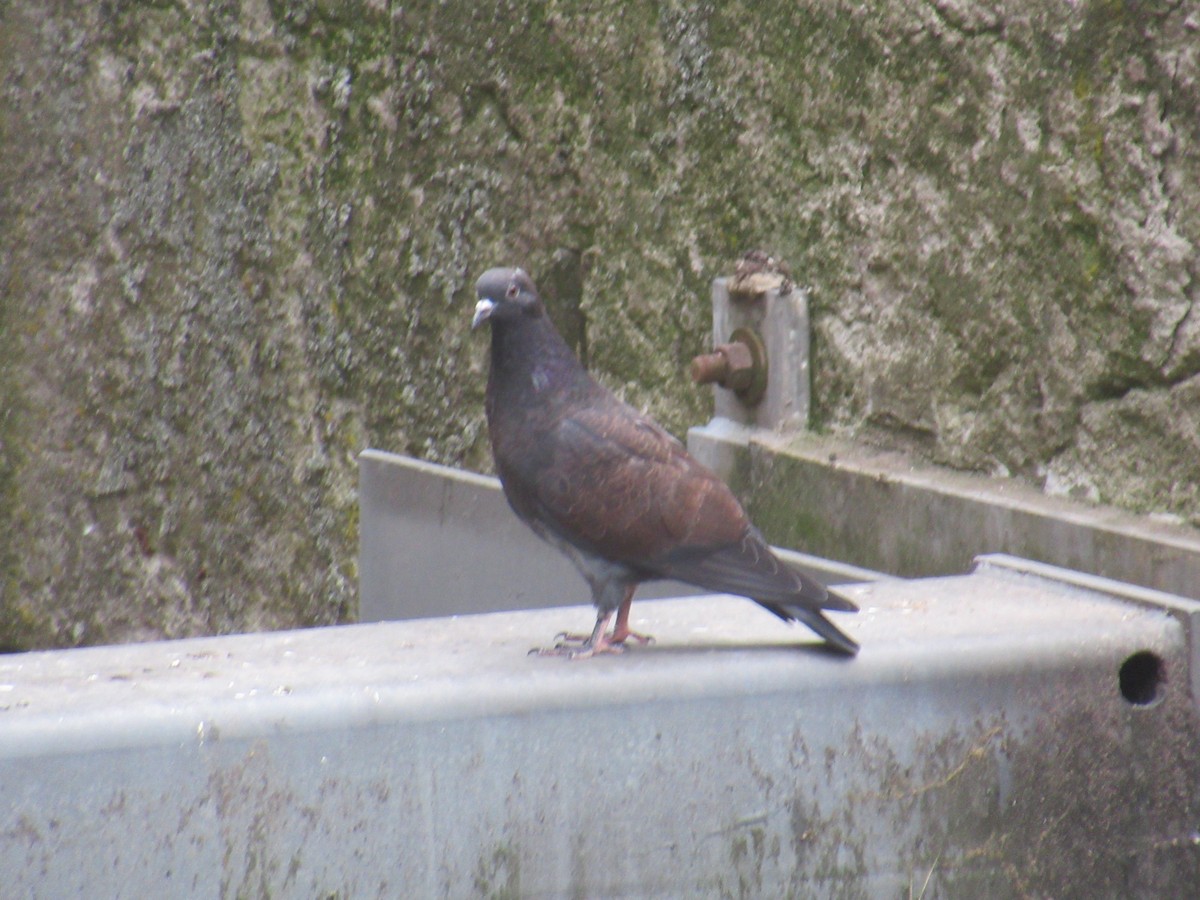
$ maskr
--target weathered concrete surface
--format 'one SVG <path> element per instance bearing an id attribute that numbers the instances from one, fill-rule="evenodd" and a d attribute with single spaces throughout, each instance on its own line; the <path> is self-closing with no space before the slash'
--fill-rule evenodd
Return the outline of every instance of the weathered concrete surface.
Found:
<path id="1" fill-rule="evenodd" d="M 416 4 L 246 1 L 143 4 L 4 3 L 0 8 L 0 524 L 0 643 L 19 648 L 337 621 L 354 616 L 354 453 L 367 445 L 486 469 L 481 404 L 484 342 L 465 331 L 473 275 L 490 264 L 521 261 L 536 274 L 566 332 L 604 379 L 677 431 L 706 419 L 706 398 L 679 375 L 706 340 L 709 284 L 747 246 L 771 248 L 812 288 L 817 424 L 914 450 L 952 466 L 1014 473 L 1057 490 L 1194 519 L 1200 515 L 1196 404 L 1200 351 L 1195 248 L 1200 222 L 1196 5 L 886 3 L 818 2 L 765 15 L 737 4 Z"/>
<path id="2" fill-rule="evenodd" d="M 0 657 L 0 862 L 7 896 L 647 898 L 1155 898 L 1192 896 L 1199 873 L 1200 762 L 1191 619 L 1199 605 L 1162 596 L 1144 606 L 1121 602 L 1119 585 L 1090 589 L 1007 561 L 964 577 L 850 586 L 861 613 L 839 618 L 864 644 L 855 660 L 832 656 L 748 601 L 715 596 L 634 604 L 635 625 L 658 636 L 656 645 L 578 664 L 526 655 L 530 644 L 591 619 L 585 608 L 544 610 Z M 1121 676 L 1138 659 L 1157 661 L 1143 677 Z"/>

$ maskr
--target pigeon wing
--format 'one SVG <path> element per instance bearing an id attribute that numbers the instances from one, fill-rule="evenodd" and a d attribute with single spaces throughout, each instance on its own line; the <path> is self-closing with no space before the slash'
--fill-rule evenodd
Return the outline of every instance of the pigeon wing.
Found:
<path id="1" fill-rule="evenodd" d="M 538 519 L 560 536 L 603 557 L 631 566 L 649 577 L 672 578 L 713 591 L 749 596 L 765 604 L 802 605 L 838 609 L 854 609 L 853 605 L 831 594 L 818 582 L 781 562 L 749 521 L 737 498 L 716 475 L 690 457 L 681 445 L 653 421 L 613 398 L 611 403 L 578 408 L 562 417 L 552 434 L 551 464 L 538 475 Z"/>
<path id="2" fill-rule="evenodd" d="M 715 475 L 689 457 L 682 445 L 649 419 L 614 398 L 611 403 L 577 408 L 562 417 L 548 439 L 552 442 L 549 465 L 539 473 L 536 488 L 540 520 L 564 538 L 606 558 L 641 569 L 683 547 L 719 547 L 738 540 L 749 523 L 736 499 Z"/>

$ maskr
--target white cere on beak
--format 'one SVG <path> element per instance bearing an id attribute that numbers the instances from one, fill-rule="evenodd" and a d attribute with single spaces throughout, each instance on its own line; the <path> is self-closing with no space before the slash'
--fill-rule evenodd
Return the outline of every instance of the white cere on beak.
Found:
<path id="1" fill-rule="evenodd" d="M 476 306 L 472 322 L 472 329 L 476 328 L 483 322 L 489 318 L 496 305 L 491 299 L 484 298 L 479 300 Z"/>

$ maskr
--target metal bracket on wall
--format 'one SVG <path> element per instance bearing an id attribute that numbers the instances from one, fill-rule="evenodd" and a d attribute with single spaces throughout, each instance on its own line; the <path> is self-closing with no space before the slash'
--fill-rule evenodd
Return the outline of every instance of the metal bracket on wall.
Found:
<path id="1" fill-rule="evenodd" d="M 712 285 L 713 329 L 714 353 L 698 357 L 693 364 L 693 378 L 699 383 L 714 383 L 715 415 L 739 424 L 783 432 L 806 428 L 810 412 L 808 294 L 800 288 L 775 288 L 753 295 L 731 295 L 727 278 L 717 278 Z"/>

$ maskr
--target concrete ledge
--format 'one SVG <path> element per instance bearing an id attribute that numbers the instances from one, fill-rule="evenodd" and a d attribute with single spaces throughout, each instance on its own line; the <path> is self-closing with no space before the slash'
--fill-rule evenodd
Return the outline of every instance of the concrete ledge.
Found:
<path id="1" fill-rule="evenodd" d="M 785 437 L 718 419 L 688 432 L 689 450 L 730 479 L 760 527 L 775 541 L 871 569 L 908 577 L 964 572 L 978 554 L 1004 553 L 1194 598 L 1200 598 L 1200 531 L 1104 507 L 1087 505 L 1047 496 L 1014 480 L 994 479 L 914 464 L 906 457 L 808 433 Z"/>
<path id="2" fill-rule="evenodd" d="M 0 657 L 0 863 L 8 896 L 533 896 L 538 897 L 907 896 L 1011 896 L 1034 884 L 1047 896 L 1069 895 L 1086 853 L 1089 892 L 1098 895 L 1186 896 L 1197 874 L 1194 838 L 1200 775 L 1185 629 L 1176 613 L 1198 607 L 1180 599 L 1171 610 L 1123 601 L 1120 584 L 1090 590 L 1048 572 L 989 565 L 970 575 L 909 582 L 891 580 L 846 588 L 864 611 L 838 620 L 864 644 L 857 660 L 833 658 L 750 602 L 722 596 L 634 603 L 634 625 L 658 636 L 656 646 L 582 664 L 528 657 L 525 651 L 563 629 L 587 628 L 590 610 L 569 608 Z M 1134 657 L 1156 663 L 1133 702 L 1125 698 L 1123 672 Z"/>

